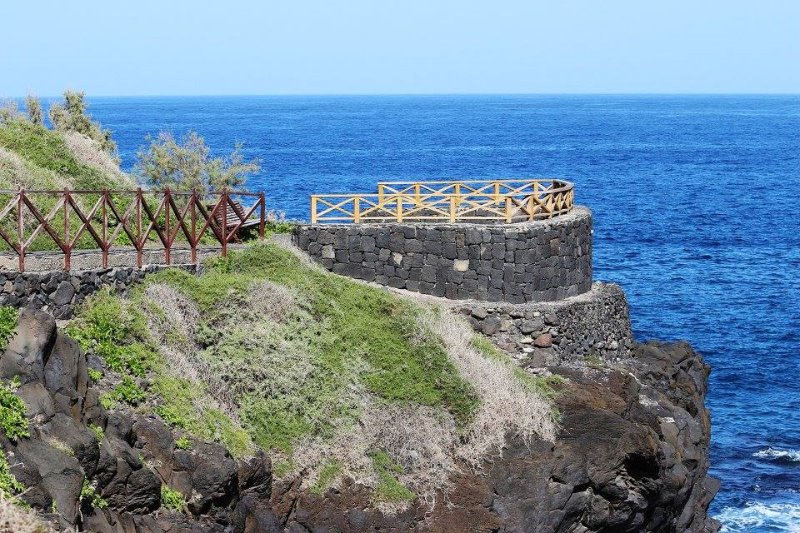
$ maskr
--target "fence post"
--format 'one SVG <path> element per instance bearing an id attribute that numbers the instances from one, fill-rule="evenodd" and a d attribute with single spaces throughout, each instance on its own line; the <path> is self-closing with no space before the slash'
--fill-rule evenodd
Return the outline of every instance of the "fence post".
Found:
<path id="1" fill-rule="evenodd" d="M 316 195 L 312 195 L 311 198 L 311 222 L 312 224 L 316 224 L 318 220 L 317 215 L 317 203 L 318 199 Z"/>
<path id="2" fill-rule="evenodd" d="M 450 199 L 450 205 L 449 222 L 453 223 L 454 222 L 456 221 L 456 196 L 451 194 Z"/>
<path id="3" fill-rule="evenodd" d="M 263 241 L 265 237 L 266 212 L 265 201 L 265 194 L 262 190 L 259 194 L 260 208 L 259 238 L 259 239 Z"/>
<path id="4" fill-rule="evenodd" d="M 227 230 L 227 215 L 228 197 L 228 193 L 227 188 L 223 188 L 221 195 L 222 209 L 222 221 L 221 225 L 222 245 L 222 256 L 227 258 L 227 245 L 228 241 Z"/>
<path id="5" fill-rule="evenodd" d="M 70 198 L 70 192 L 68 188 L 65 188 L 63 192 L 64 212 L 64 237 L 65 246 L 64 269 L 68 272 L 71 268 L 71 258 L 72 244 L 70 241 L 70 231 L 68 209 Z"/>
<path id="6" fill-rule="evenodd" d="M 164 199 L 163 199 L 165 211 L 165 231 L 166 237 L 165 242 L 165 262 L 167 265 L 171 265 L 171 259 L 170 218 L 170 207 L 171 193 L 169 187 L 164 190 Z"/>
<path id="7" fill-rule="evenodd" d="M 23 187 L 18 192 L 17 204 L 18 218 L 18 248 L 19 270 L 20 272 L 24 272 L 25 262 L 25 245 L 23 241 L 24 237 L 24 225 L 23 206 L 25 193 Z"/>
<path id="8" fill-rule="evenodd" d="M 196 233 L 196 209 L 197 195 L 196 190 L 193 186 L 190 197 L 191 207 L 191 262 L 196 265 L 197 263 L 197 241 L 198 241 Z"/>
<path id="9" fill-rule="evenodd" d="M 414 184 L 415 194 L 415 203 L 417 207 L 421 207 L 421 185 L 420 183 L 416 183 Z"/>
<path id="10" fill-rule="evenodd" d="M 354 222 L 356 223 L 360 223 L 360 196 L 356 195 L 355 197 L 354 195 Z"/>
<path id="11" fill-rule="evenodd" d="M 107 206 L 109 193 L 107 189 L 103 189 L 101 193 L 102 197 L 102 242 L 103 242 L 101 251 L 102 257 L 102 268 L 108 268 L 108 251 L 109 247 L 108 236 L 108 229 Z"/>
<path id="12" fill-rule="evenodd" d="M 396 193 L 395 196 L 397 222 L 403 222 L 403 203 L 402 196 L 398 193 Z"/>
<path id="13" fill-rule="evenodd" d="M 137 188 L 136 203 L 137 229 L 136 238 L 137 236 L 137 241 L 135 244 L 137 252 L 137 266 L 140 270 L 142 267 L 142 251 L 144 244 L 144 239 L 142 235 L 142 213 L 143 191 L 141 187 Z"/>
<path id="14" fill-rule="evenodd" d="M 512 197 L 508 196 L 505 199 L 505 205 L 506 223 L 511 223 L 512 221 L 511 198 Z"/>

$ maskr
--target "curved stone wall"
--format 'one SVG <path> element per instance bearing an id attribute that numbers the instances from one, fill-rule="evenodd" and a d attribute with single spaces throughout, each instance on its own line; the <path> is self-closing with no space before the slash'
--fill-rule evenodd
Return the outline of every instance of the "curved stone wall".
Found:
<path id="1" fill-rule="evenodd" d="M 571 213 L 546 220 L 500 225 L 470 224 L 398 224 L 301 225 L 295 228 L 293 242 L 327 269 L 340 274 L 397 288 L 454 299 L 472 299 L 515 303 L 552 301 L 587 292 L 592 285 L 592 213 L 585 207 L 576 207 Z"/>

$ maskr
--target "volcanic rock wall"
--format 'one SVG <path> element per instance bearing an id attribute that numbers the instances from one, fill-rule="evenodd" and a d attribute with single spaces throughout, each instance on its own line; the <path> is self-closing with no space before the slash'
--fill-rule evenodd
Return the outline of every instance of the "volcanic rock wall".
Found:
<path id="1" fill-rule="evenodd" d="M 576 207 L 571 213 L 547 220 L 501 225 L 459 223 L 455 224 L 403 224 L 301 225 L 295 228 L 293 242 L 327 269 L 336 273 L 392 287 L 453 299 L 473 299 L 486 301 L 515 303 L 552 301 L 584 293 L 590 289 L 592 281 L 592 227 L 591 212 L 585 207 Z"/>

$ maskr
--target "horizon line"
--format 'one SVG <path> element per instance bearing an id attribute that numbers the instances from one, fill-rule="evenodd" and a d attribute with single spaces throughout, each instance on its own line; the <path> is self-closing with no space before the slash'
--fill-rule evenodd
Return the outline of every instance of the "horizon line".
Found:
<path id="1" fill-rule="evenodd" d="M 86 93 L 87 99 L 104 98 L 194 98 L 198 97 L 211 98 L 252 97 L 436 97 L 447 96 L 452 97 L 467 96 L 688 96 L 800 96 L 800 92 L 470 92 L 392 93 L 387 93 L 219 93 L 208 93 L 186 94 L 173 93 L 163 94 L 100 94 L 94 95 Z M 63 94 L 39 96 L 30 93 L 22 96 L 2 96 L 0 99 L 23 99 L 30 95 L 41 99 L 62 98 Z"/>

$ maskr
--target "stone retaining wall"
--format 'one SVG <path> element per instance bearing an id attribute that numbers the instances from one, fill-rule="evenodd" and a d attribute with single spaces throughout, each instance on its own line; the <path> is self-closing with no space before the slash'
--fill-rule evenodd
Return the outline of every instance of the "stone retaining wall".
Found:
<path id="1" fill-rule="evenodd" d="M 303 225 L 296 227 L 293 237 L 294 243 L 327 269 L 336 273 L 392 287 L 453 299 L 473 299 L 486 301 L 515 303 L 553 301 L 580 294 L 590 289 L 592 281 L 592 226 L 591 213 L 586 207 L 576 207 L 571 213 L 547 220 L 503 225 L 468 224 L 403 224 Z"/>
<path id="2" fill-rule="evenodd" d="M 72 317 L 76 306 L 88 296 L 103 287 L 109 286 L 118 293 L 124 293 L 132 285 L 140 281 L 148 274 L 168 268 L 182 268 L 195 273 L 197 267 L 193 264 L 168 266 L 162 265 L 152 265 L 139 269 L 135 267 L 119 267 L 73 272 L 58 270 L 46 272 L 0 272 L 0 305 L 7 305 L 20 308 L 29 307 L 45 310 L 57 319 L 66 319 Z"/>
<path id="3" fill-rule="evenodd" d="M 501 348 L 513 354 L 521 366 L 534 369 L 580 361 L 591 365 L 628 358 L 633 344 L 627 300 L 621 288 L 615 284 L 595 283 L 589 292 L 560 301 L 518 305 L 502 304 L 498 305 L 472 301 L 453 305 L 458 307 L 477 331 L 486 335 Z"/>

